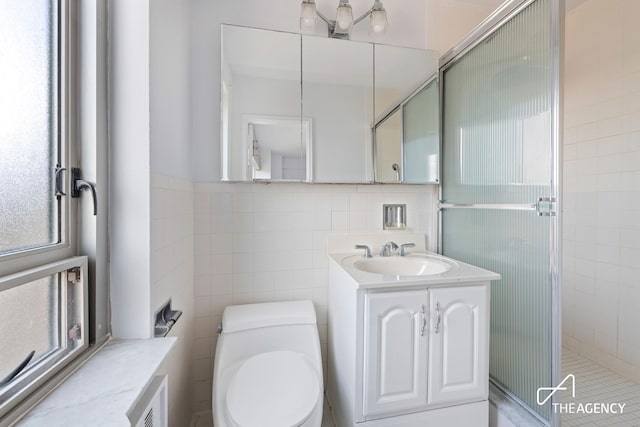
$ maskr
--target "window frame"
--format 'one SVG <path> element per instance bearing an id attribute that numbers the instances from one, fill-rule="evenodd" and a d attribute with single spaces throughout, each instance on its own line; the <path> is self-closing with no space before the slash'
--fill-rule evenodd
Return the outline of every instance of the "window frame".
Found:
<path id="1" fill-rule="evenodd" d="M 21 372 L 9 383 L 0 389 L 0 415 L 15 405 L 26 395 L 36 390 L 60 371 L 69 363 L 88 348 L 89 340 L 86 331 L 88 324 L 88 308 L 87 257 L 73 257 L 34 268 L 12 275 L 0 277 L 0 292 L 20 287 L 33 281 L 58 274 L 58 315 L 57 319 L 59 347 L 36 361 L 32 365 Z M 80 321 L 80 337 L 78 345 L 69 345 L 70 340 L 66 332 L 70 329 L 70 320 L 67 315 L 69 308 L 68 304 L 69 270 L 79 268 L 78 286 L 72 285 L 73 298 L 79 303 Z"/>
<path id="2" fill-rule="evenodd" d="M 32 365 L 47 365 L 47 369 L 30 381 L 18 393 L 9 392 L 0 406 L 0 424 L 15 422 L 108 341 L 110 334 L 108 307 L 108 258 L 107 249 L 108 215 L 107 197 L 108 193 L 107 68 L 108 0 L 96 0 L 89 2 L 78 0 L 50 0 L 52 11 L 52 57 L 57 63 L 51 75 L 55 88 L 55 116 L 52 120 L 52 135 L 58 147 L 51 160 L 52 165 L 58 164 L 67 169 L 63 174 L 64 190 L 67 194 L 58 201 L 58 242 L 33 248 L 24 249 L 0 255 L 0 291 L 29 283 L 35 272 L 50 271 L 65 271 L 71 265 L 81 265 L 82 331 L 82 344 L 69 351 L 55 352 L 52 358 L 44 357 Z M 99 180 L 100 211 L 96 218 L 93 213 L 90 195 L 85 191 L 80 199 L 71 197 L 71 168 L 81 166 L 86 169 L 84 179 Z M 66 314 L 59 314 L 60 336 L 67 333 L 62 323 Z M 59 313 L 66 313 L 62 298 Z M 13 385 L 6 385 L 5 390 L 12 389 Z M 50 176 L 55 179 L 53 169 Z"/>
<path id="3" fill-rule="evenodd" d="M 74 142 L 70 130 L 76 126 L 76 106 L 72 103 L 75 93 L 69 81 L 69 71 L 73 66 L 76 58 L 70 42 L 69 26 L 71 6 L 69 0 L 50 0 L 55 7 L 54 15 L 51 20 L 52 24 L 52 52 L 57 66 L 53 67 L 52 79 L 55 83 L 54 105 L 55 115 L 52 134 L 55 139 L 56 151 L 54 161 L 61 165 L 74 164 L 78 160 L 71 154 L 78 150 L 79 146 L 71 146 Z M 75 228 L 69 225 L 77 223 L 77 206 L 72 206 L 72 200 L 68 195 L 62 197 L 58 202 L 58 242 L 31 248 L 27 248 L 6 253 L 0 255 L 0 277 L 12 274 L 59 260 L 73 256 L 77 251 L 76 245 L 77 237 Z M 66 172 L 64 178 L 65 188 L 69 189 L 70 181 Z M 53 169 L 51 175 L 53 180 Z"/>

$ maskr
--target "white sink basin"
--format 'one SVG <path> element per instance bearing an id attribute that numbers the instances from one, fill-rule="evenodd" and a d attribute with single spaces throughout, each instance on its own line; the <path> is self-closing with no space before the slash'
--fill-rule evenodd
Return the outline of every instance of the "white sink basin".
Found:
<path id="1" fill-rule="evenodd" d="M 440 274 L 450 270 L 456 266 L 455 263 L 436 256 L 420 254 L 411 254 L 402 257 L 398 256 L 393 256 L 385 257 L 377 256 L 370 258 L 361 258 L 352 264 L 354 268 L 365 272 L 396 276 L 423 276 Z"/>

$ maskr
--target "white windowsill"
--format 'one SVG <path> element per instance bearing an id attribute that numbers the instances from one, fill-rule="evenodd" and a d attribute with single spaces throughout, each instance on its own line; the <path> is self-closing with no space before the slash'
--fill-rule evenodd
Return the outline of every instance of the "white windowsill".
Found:
<path id="1" fill-rule="evenodd" d="M 19 421 L 16 426 L 33 426 L 62 427 L 87 425 L 122 426 L 130 426 L 131 423 L 127 415 L 147 386 L 177 340 L 176 338 L 155 338 L 140 340 L 113 340 L 109 342 Z"/>

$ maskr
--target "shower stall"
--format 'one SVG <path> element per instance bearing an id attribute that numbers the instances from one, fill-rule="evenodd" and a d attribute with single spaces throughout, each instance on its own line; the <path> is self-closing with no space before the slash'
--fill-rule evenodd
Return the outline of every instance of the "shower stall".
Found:
<path id="1" fill-rule="evenodd" d="M 443 254 L 500 273 L 503 278 L 491 286 L 490 358 L 491 401 L 500 409 L 509 407 L 519 414 L 518 425 L 559 425 L 559 414 L 552 409 L 561 396 L 551 390 L 560 380 L 560 359 L 561 189 L 561 72 L 564 10 L 562 0 L 515 0 L 506 3 L 487 19 L 466 39 L 443 57 L 440 72 L 442 111 L 442 178 L 440 210 L 440 249 Z"/>
<path id="2" fill-rule="evenodd" d="M 568 401 L 593 401 L 625 404 L 624 414 L 562 414 L 563 426 L 583 425 L 588 422 L 598 425 L 640 425 L 640 293 L 640 118 L 640 3 L 636 0 L 589 0 L 581 4 L 566 15 L 565 44 L 564 97 L 565 101 L 563 179 L 564 208 L 562 312 L 563 376 L 574 374 L 576 382 L 576 397 L 567 396 Z"/>

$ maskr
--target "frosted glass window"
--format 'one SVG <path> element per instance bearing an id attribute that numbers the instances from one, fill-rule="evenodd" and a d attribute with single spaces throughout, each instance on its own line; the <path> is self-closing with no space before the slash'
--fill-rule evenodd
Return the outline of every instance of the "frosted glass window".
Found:
<path id="1" fill-rule="evenodd" d="M 24 360 L 29 353 L 36 351 L 30 363 L 31 366 L 40 359 L 60 346 L 58 317 L 59 309 L 58 274 L 37 280 L 0 292 L 0 335 L 2 342 L 2 351 L 0 351 L 0 380 L 4 378 Z"/>
<path id="2" fill-rule="evenodd" d="M 57 57 L 55 45 L 56 23 L 52 18 L 56 16 L 55 2 L 44 0 L 0 0 L 0 98 L 0 254 L 55 243 L 59 240 L 57 214 L 57 202 L 54 196 L 53 173 L 57 159 Z"/>

